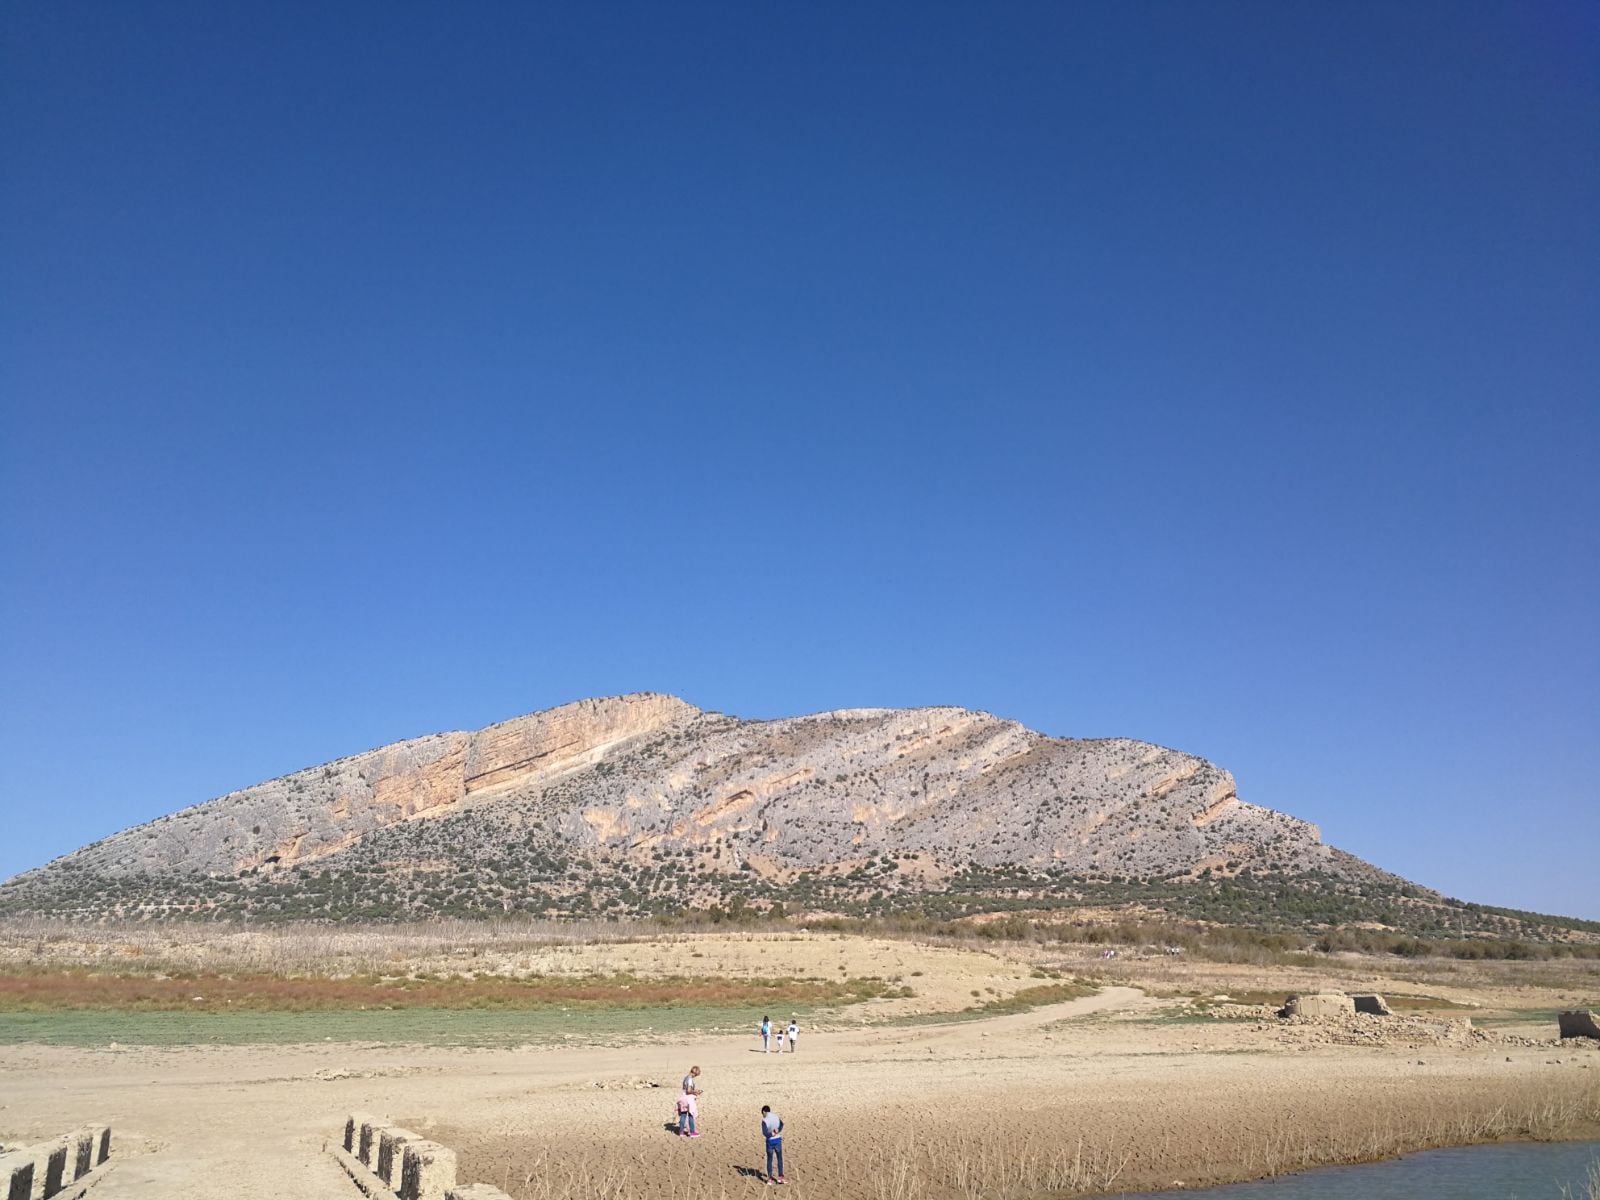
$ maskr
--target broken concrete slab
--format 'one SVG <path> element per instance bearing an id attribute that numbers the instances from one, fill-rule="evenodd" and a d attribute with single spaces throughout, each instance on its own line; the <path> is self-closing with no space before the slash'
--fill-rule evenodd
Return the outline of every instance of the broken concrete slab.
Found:
<path id="1" fill-rule="evenodd" d="M 1356 994 L 1352 998 L 1356 1012 L 1374 1015 L 1389 1016 L 1394 1015 L 1382 996 L 1377 994 Z"/>
<path id="2" fill-rule="evenodd" d="M 336 1144 L 325 1147 L 329 1153 L 336 1159 L 363 1194 L 374 1200 L 393 1200 L 394 1195 L 370 1169 L 353 1155 Z"/>
<path id="3" fill-rule="evenodd" d="M 379 1139 L 384 1123 L 377 1118 L 367 1115 L 362 1115 L 356 1156 L 361 1163 L 370 1169 L 376 1169 L 376 1158 Z"/>
<path id="4" fill-rule="evenodd" d="M 445 1200 L 512 1200 L 509 1196 L 500 1189 L 488 1184 L 474 1184 L 454 1188 L 448 1191 L 445 1196 Z"/>
<path id="5" fill-rule="evenodd" d="M 70 1145 L 64 1138 L 51 1143 L 45 1143 L 38 1147 L 40 1164 L 36 1168 L 36 1184 L 39 1188 L 38 1195 L 42 1200 L 46 1200 L 60 1193 L 68 1179 Z"/>
<path id="6" fill-rule="evenodd" d="M 1593 1010 L 1567 1010 L 1558 1014 L 1559 1035 L 1563 1039 L 1581 1037 L 1600 1039 L 1600 1021 Z"/>
<path id="7" fill-rule="evenodd" d="M 456 1186 L 457 1160 L 455 1152 L 437 1143 L 421 1138 L 405 1143 L 403 1154 L 403 1166 L 398 1190 L 401 1200 L 444 1200 L 447 1191 Z"/>
<path id="8" fill-rule="evenodd" d="M 346 1120 L 343 1136 L 343 1148 L 360 1159 L 362 1143 L 362 1133 L 364 1128 L 376 1128 L 384 1123 L 372 1114 L 357 1111 L 350 1114 Z"/>
<path id="9" fill-rule="evenodd" d="M 0 1187 L 4 1200 L 31 1200 L 36 1168 L 36 1157 L 30 1148 L 0 1155 Z"/>
<path id="10" fill-rule="evenodd" d="M 91 1125 L 42 1143 L 18 1148 L 0 1156 L 0 1200 L 45 1200 L 57 1197 L 75 1200 L 100 1181 L 110 1169 L 110 1128 L 105 1126 Z"/>
<path id="11" fill-rule="evenodd" d="M 503 1191 L 488 1184 L 459 1185 L 455 1182 L 458 1168 L 455 1151 L 402 1128 L 395 1127 L 367 1114 L 351 1113 L 343 1126 L 343 1144 L 325 1141 L 323 1149 L 337 1160 L 356 1185 L 371 1200 L 512 1200 Z M 350 1145 L 367 1154 L 365 1160 L 350 1152 Z"/>
<path id="12" fill-rule="evenodd" d="M 402 1182 L 405 1146 L 410 1142 L 421 1140 L 417 1135 L 407 1130 L 387 1126 L 380 1133 L 376 1174 L 391 1190 L 398 1191 Z"/>
<path id="13" fill-rule="evenodd" d="M 1353 1015 L 1355 1007 L 1350 996 L 1340 993 L 1313 993 L 1289 997 L 1279 1015 L 1286 1018 L 1290 1017 L 1325 1018 Z"/>
<path id="14" fill-rule="evenodd" d="M 72 1167 L 70 1180 L 75 1181 L 85 1176 L 93 1169 L 95 1146 L 98 1136 L 98 1130 L 93 1127 L 84 1127 L 66 1136 L 71 1148 Z"/>

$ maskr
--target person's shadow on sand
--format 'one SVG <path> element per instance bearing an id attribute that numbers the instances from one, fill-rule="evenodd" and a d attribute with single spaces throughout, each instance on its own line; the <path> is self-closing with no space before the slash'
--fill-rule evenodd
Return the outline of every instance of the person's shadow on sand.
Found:
<path id="1" fill-rule="evenodd" d="M 666 1132 L 675 1136 L 678 1134 L 678 1126 L 676 1120 L 670 1120 L 665 1122 L 663 1127 Z"/>
<path id="2" fill-rule="evenodd" d="M 746 1166 L 736 1165 L 733 1168 L 738 1176 L 749 1179 L 753 1179 L 759 1182 L 764 1181 L 766 1178 L 764 1171 Z"/>

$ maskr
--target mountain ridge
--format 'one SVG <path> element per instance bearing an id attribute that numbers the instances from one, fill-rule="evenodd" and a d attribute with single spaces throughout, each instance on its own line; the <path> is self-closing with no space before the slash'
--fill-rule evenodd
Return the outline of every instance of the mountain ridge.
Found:
<path id="1" fill-rule="evenodd" d="M 1133 824 L 1121 808 L 1158 802 L 1164 816 L 1183 811 L 1197 831 L 1242 810 L 1248 826 L 1270 825 L 1300 859 L 1328 858 L 1315 825 L 1239 800 L 1232 775 L 1199 757 L 1132 739 L 1057 739 L 988 713 L 946 705 L 912 709 L 847 709 L 765 720 L 731 718 L 658 693 L 581 700 L 496 723 L 474 732 L 450 731 L 407 739 L 242 788 L 99 840 L 40 869 L 74 861 L 113 871 L 185 867 L 214 873 L 285 867 L 334 855 L 364 835 L 398 822 L 431 818 L 488 802 L 525 803 L 534 793 L 559 792 L 570 777 L 589 773 L 577 839 L 627 849 L 691 836 L 695 827 L 725 841 L 751 828 L 738 815 L 789 790 L 819 789 L 832 795 L 834 811 L 815 811 L 814 818 L 837 823 L 845 801 L 850 823 L 895 841 L 894 826 L 941 821 L 941 807 L 975 789 L 984 801 L 1038 782 L 1029 772 L 1066 784 L 1094 828 L 1065 822 L 1079 838 L 1114 824 L 1139 839 L 1168 830 Z M 650 752 L 691 735 L 705 744 L 658 755 L 654 771 L 637 761 L 640 740 L 651 739 Z M 648 806 L 685 819 L 665 823 L 628 816 Z M 766 772 L 781 747 L 798 763 L 793 770 Z M 1040 858 L 1041 843 L 1003 853 L 1002 857 Z M 1053 860 L 1073 857 L 1058 836 L 1048 843 Z M 968 804 L 967 820 L 994 816 L 992 806 Z M 1211 838 L 1189 838 L 1191 849 L 1220 848 Z M 857 829 L 847 843 L 860 848 L 869 838 Z M 1012 812 L 1028 810 L 1030 797 L 1011 802 Z M 620 786 L 606 778 L 629 770 Z M 820 769 L 831 773 L 831 782 L 815 780 Z"/>
<path id="2" fill-rule="evenodd" d="M 1600 940 L 1600 924 L 1451 900 L 1324 843 L 1315 824 L 1242 800 L 1231 773 L 1200 756 L 1128 738 L 1055 738 L 989 713 L 946 705 L 914 709 L 858 708 L 763 720 L 740 719 L 655 692 L 577 701 L 471 730 L 425 734 L 263 781 L 108 836 L 0 884 L 0 915 L 79 921 L 187 919 L 344 922 L 504 916 L 692 921 L 885 918 L 920 928 L 1069 936 L 1068 928 L 1106 920 L 1245 926 L 1272 945 L 1380 946 L 1411 954 L 1428 944 L 1465 957 L 1526 953 L 1526 939 L 1588 954 Z"/>
<path id="3" fill-rule="evenodd" d="M 1241 925 L 1344 945 L 1352 939 L 1461 938 L 1595 941 L 1600 925 L 1452 901 L 1324 843 L 1315 824 L 1240 799 L 1233 775 L 1204 757 L 1128 738 L 1058 739 L 986 712 L 951 706 L 845 710 L 748 721 L 654 692 L 575 701 L 469 731 L 425 734 L 276 777 L 115 833 L 0 883 L 0 916 L 103 920 L 295 920 L 379 923 L 442 917 L 658 918 L 662 920 L 889 918 L 927 928 L 971 920 L 980 931 L 1056 929 L 1120 912 L 1132 918 Z"/>
<path id="4" fill-rule="evenodd" d="M 656 692 L 582 700 L 469 730 L 422 735 L 263 781 L 104 838 L 0 884 L 0 911 L 82 916 L 271 914 L 292 880 L 356 877 L 311 915 L 414 913 L 465 905 L 468 911 L 570 911 L 567 901 L 600 888 L 603 910 L 627 916 L 779 894 L 803 881 L 840 880 L 835 892 L 922 894 L 989 872 L 1037 875 L 1036 891 L 1071 891 L 1066 881 L 1251 877 L 1405 882 L 1323 843 L 1316 825 L 1240 799 L 1232 775 L 1204 758 L 1131 738 L 1055 738 L 985 712 L 954 707 L 846 709 L 768 720 L 738 719 Z M 896 863 L 892 881 L 878 877 L 887 861 Z"/>

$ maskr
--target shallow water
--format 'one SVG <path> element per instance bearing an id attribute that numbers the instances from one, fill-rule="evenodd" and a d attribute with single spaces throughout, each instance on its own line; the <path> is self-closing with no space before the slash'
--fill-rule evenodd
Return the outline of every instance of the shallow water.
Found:
<path id="1" fill-rule="evenodd" d="M 1600 1141 L 1555 1143 L 1513 1143 L 1442 1149 L 1377 1163 L 1319 1169 L 1292 1176 L 1218 1188 L 1166 1191 L 1142 1196 L 1140 1200 L 1196 1200 L 1358 1200 L 1565 1200 L 1589 1200 L 1588 1181 L 1591 1164 L 1600 1164 Z"/>

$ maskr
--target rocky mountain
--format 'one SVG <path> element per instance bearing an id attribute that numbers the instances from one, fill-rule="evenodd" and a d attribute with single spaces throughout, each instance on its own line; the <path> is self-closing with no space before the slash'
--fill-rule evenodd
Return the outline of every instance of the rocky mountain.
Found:
<path id="1" fill-rule="evenodd" d="M 645 914 L 719 905 L 873 911 L 960 894 L 1048 905 L 1113 885 L 1270 878 L 1355 888 L 1396 879 L 1323 844 L 1315 825 L 1240 800 L 1231 774 L 1198 757 L 1130 739 L 1056 739 L 982 712 L 953 708 L 848 710 L 765 722 L 706 712 L 672 696 L 638 694 L 578 702 L 488 727 L 416 738 L 302 771 L 211 800 L 99 841 L 0 885 L 0 912 L 73 916 L 273 916 L 386 918 L 444 913 Z"/>

